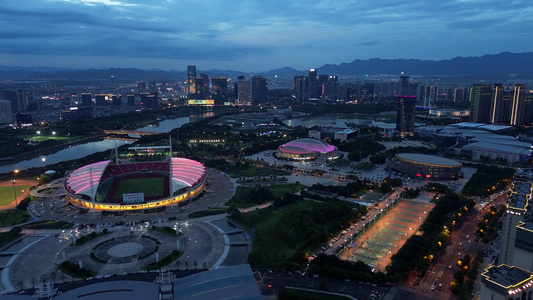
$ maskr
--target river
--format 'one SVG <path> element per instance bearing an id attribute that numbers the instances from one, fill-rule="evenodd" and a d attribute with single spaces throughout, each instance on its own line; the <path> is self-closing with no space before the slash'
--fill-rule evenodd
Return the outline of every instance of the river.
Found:
<path id="1" fill-rule="evenodd" d="M 46 167 L 44 166 L 81 158 L 94 153 L 109 150 L 115 148 L 115 140 L 109 139 L 103 139 L 75 145 L 57 151 L 50 154 L 42 155 L 31 159 L 0 166 L 0 173 L 7 173 L 16 170 L 23 170 L 35 167 Z M 159 121 L 157 125 L 150 125 L 136 129 L 142 131 L 169 132 L 174 129 L 190 122 L 193 122 L 206 117 L 214 116 L 214 113 L 210 112 L 205 114 L 182 117 Z M 117 140 L 116 142 L 118 147 L 127 144 L 131 144 L 132 141 Z M 43 163 L 42 158 L 46 158 Z"/>

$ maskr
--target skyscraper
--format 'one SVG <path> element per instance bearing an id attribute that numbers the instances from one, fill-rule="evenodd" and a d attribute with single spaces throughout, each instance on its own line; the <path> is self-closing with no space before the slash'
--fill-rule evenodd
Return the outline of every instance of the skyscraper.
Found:
<path id="1" fill-rule="evenodd" d="M 253 76 L 252 79 L 252 91 L 251 89 L 252 97 L 252 105 L 266 104 L 267 100 L 267 79 L 262 76 Z"/>
<path id="2" fill-rule="evenodd" d="M 228 82 L 226 77 L 213 77 L 212 80 L 212 87 L 214 103 L 216 105 L 224 105 L 225 101 L 226 103 L 228 99 Z"/>
<path id="3" fill-rule="evenodd" d="M 13 121 L 13 117 L 12 113 L 11 102 L 7 100 L 0 100 L 0 124 L 5 124 L 12 123 Z"/>
<path id="4" fill-rule="evenodd" d="M 309 78 L 305 76 L 294 76 L 294 95 L 295 99 L 299 102 L 308 102 L 309 100 Z"/>
<path id="5" fill-rule="evenodd" d="M 516 84 L 513 90 L 513 94 L 511 110 L 511 116 L 510 125 L 514 126 L 517 125 L 523 125 L 531 121 L 527 119 L 529 110 L 530 110 L 531 102 L 525 102 L 525 84 Z"/>
<path id="6" fill-rule="evenodd" d="M 187 69 L 187 85 L 189 98 L 194 98 L 196 93 L 196 66 L 188 66 Z"/>
<path id="7" fill-rule="evenodd" d="M 19 89 L 17 90 L 4 90 L 3 95 L 4 93 L 4 99 L 10 101 L 11 103 L 11 108 L 13 113 L 26 111 L 28 104 L 27 97 L 25 97 L 25 93 L 23 89 Z"/>
<path id="8" fill-rule="evenodd" d="M 396 129 L 401 137 L 409 136 L 413 136 L 414 132 L 414 121 L 416 102 L 416 96 L 411 94 L 409 82 L 409 76 L 402 75 L 400 76 L 401 82 L 401 93 L 402 94 L 398 95 L 397 104 Z"/>
<path id="9" fill-rule="evenodd" d="M 470 95 L 470 103 L 471 109 L 470 118 L 470 122 L 479 123 L 489 123 L 490 119 L 490 114 L 492 99 L 492 86 L 483 84 L 474 84 L 471 90 Z"/>
<path id="10" fill-rule="evenodd" d="M 81 101 L 78 106 L 83 106 L 85 107 L 92 106 L 92 94 L 90 93 L 82 93 L 81 96 Z"/>
<path id="11" fill-rule="evenodd" d="M 309 89 L 308 93 L 310 100 L 318 100 L 319 94 L 318 82 L 317 71 L 316 69 L 310 69 L 309 72 Z"/>
<path id="12" fill-rule="evenodd" d="M 243 79 L 238 81 L 238 103 L 242 105 L 251 105 L 251 97 L 252 92 L 251 81 L 249 80 Z"/>
<path id="13" fill-rule="evenodd" d="M 210 91 L 209 76 L 206 74 L 201 72 L 200 77 L 201 78 L 203 83 L 201 87 L 200 86 L 198 83 L 197 89 L 199 90 L 201 89 L 202 99 L 206 99 L 210 98 Z"/>

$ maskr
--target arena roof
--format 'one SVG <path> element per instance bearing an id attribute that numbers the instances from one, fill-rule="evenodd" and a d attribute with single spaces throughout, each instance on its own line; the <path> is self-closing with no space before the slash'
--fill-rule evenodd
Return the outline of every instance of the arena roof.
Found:
<path id="1" fill-rule="evenodd" d="M 191 187 L 196 183 L 205 175 L 206 171 L 205 166 L 199 162 L 190 159 L 174 157 L 172 159 L 172 173 L 173 185 L 172 192 L 184 187 Z"/>
<path id="2" fill-rule="evenodd" d="M 438 165 L 442 166 L 449 167 L 461 166 L 461 163 L 455 160 L 445 158 L 437 156 L 431 155 L 422 154 L 414 153 L 399 153 L 395 155 L 405 160 L 406 160 L 418 163 L 427 164 Z"/>
<path id="3" fill-rule="evenodd" d="M 89 196 L 92 200 L 96 195 L 98 186 L 102 175 L 105 170 L 111 161 L 110 159 L 105 161 L 99 162 L 87 165 L 77 169 L 68 175 L 65 183 L 68 190 L 74 194 L 83 194 Z"/>
<path id="4" fill-rule="evenodd" d="M 127 299 L 131 300 L 142 299 L 152 299 L 156 300 L 159 299 L 159 285 L 151 282 L 135 281 L 109 281 L 107 282 L 102 282 L 88 285 L 68 291 L 56 296 L 54 299 L 60 300 L 73 299 L 95 300 L 106 299 Z"/>
<path id="5" fill-rule="evenodd" d="M 222 267 L 212 270 L 195 274 L 174 280 L 174 299 L 247 299 L 251 300 L 255 299 L 259 300 L 263 299 L 262 295 L 256 282 L 249 264 L 226 267 Z"/>
<path id="6" fill-rule="evenodd" d="M 282 151 L 289 150 L 286 152 L 293 152 L 298 149 L 302 149 L 300 151 L 307 153 L 311 151 L 315 152 L 324 153 L 328 153 L 336 150 L 336 147 L 324 142 L 315 139 L 307 138 L 300 139 L 294 140 L 280 146 L 279 149 Z"/>

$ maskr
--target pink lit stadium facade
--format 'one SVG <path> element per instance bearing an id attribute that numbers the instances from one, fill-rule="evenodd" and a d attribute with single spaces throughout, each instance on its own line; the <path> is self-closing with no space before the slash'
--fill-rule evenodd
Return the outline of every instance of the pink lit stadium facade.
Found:
<path id="1" fill-rule="evenodd" d="M 76 206 L 97 211 L 121 211 L 144 210 L 172 206 L 184 201 L 190 200 L 202 192 L 206 183 L 206 167 L 199 162 L 190 159 L 173 157 L 166 161 L 160 162 L 145 162 L 114 164 L 109 160 L 88 165 L 80 168 L 69 174 L 65 182 L 65 186 L 69 202 Z M 144 185 L 153 185 L 147 189 L 137 189 L 135 185 Z M 156 191 L 155 193 L 145 192 L 151 189 Z M 129 186 L 123 182 L 130 182 Z"/>
<path id="2" fill-rule="evenodd" d="M 303 138 L 301 139 L 297 139 L 282 145 L 278 148 L 277 155 L 280 158 L 295 160 L 310 160 L 318 158 L 335 159 L 339 157 L 340 153 L 338 149 L 334 146 L 324 142 L 315 139 L 307 138 Z"/>

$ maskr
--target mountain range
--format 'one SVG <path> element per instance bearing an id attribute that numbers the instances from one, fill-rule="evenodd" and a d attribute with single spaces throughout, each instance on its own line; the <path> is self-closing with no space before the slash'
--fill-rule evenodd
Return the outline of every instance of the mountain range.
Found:
<path id="1" fill-rule="evenodd" d="M 477 76 L 515 78 L 533 78 L 533 52 L 519 53 L 504 52 L 498 54 L 475 57 L 457 57 L 447 60 L 389 59 L 374 58 L 366 60 L 356 59 L 350 63 L 332 64 L 327 64 L 317 68 L 318 75 L 323 74 L 343 76 L 355 76 L 393 74 L 398 74 L 402 73 L 414 76 L 451 76 L 456 77 Z M 166 71 L 154 69 L 148 70 L 133 68 L 85 69 L 69 69 L 49 67 L 13 67 L 0 65 L 0 78 L 24 79 L 29 80 L 109 80 L 112 75 L 118 80 L 146 80 L 186 78 L 186 70 L 180 71 Z M 261 74 L 268 78 L 279 76 L 288 77 L 298 75 L 307 75 L 307 70 L 296 70 L 290 66 L 265 72 L 244 72 L 232 70 L 198 70 L 197 73 L 207 73 L 210 77 L 219 76 L 226 76 L 231 78 L 241 75 Z"/>

